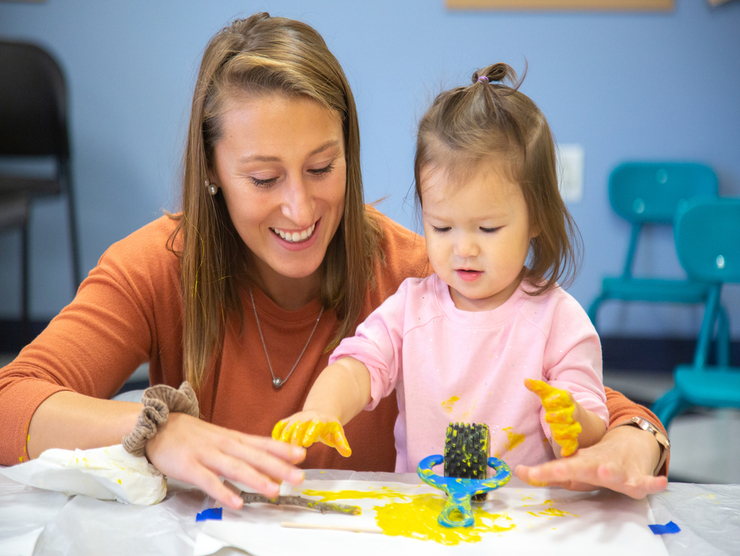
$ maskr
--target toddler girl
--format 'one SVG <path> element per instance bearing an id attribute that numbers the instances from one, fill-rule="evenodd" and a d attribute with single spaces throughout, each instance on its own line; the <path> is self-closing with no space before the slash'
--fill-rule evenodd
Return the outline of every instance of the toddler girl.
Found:
<path id="1" fill-rule="evenodd" d="M 474 74 L 472 84 L 441 93 L 420 122 L 415 162 L 416 197 L 422 212 L 427 251 L 434 274 L 424 279 L 410 278 L 357 328 L 355 336 L 343 339 L 309 393 L 302 412 L 276 424 L 273 437 L 308 447 L 317 439 L 347 455 L 351 452 L 341 427 L 364 408 L 373 409 L 382 398 L 396 391 L 399 413 L 395 428 L 396 472 L 412 472 L 423 457 L 443 453 L 446 429 L 450 422 L 484 423 L 490 427 L 492 453 L 514 468 L 518 464 L 535 465 L 599 442 L 609 421 L 601 378 L 601 351 L 598 336 L 582 307 L 557 283 L 575 274 L 574 250 L 568 235 L 578 234 L 558 191 L 554 143 L 547 122 L 538 107 L 520 91 L 514 71 L 505 64 L 496 64 Z"/>

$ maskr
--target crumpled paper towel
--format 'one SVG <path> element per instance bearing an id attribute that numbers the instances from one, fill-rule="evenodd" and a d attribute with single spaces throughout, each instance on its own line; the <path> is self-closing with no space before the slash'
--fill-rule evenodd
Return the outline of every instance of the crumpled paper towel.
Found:
<path id="1" fill-rule="evenodd" d="M 141 505 L 155 504 L 163 500 L 166 494 L 166 481 L 163 475 L 143 457 L 134 456 L 125 451 L 121 444 L 108 447 L 86 450 L 74 450 L 50 449 L 44 452 L 36 459 L 10 467 L 0 469 L 0 473 L 13 480 L 32 487 L 61 492 L 72 495 L 82 495 L 104 500 L 116 500 L 120 502 Z"/>

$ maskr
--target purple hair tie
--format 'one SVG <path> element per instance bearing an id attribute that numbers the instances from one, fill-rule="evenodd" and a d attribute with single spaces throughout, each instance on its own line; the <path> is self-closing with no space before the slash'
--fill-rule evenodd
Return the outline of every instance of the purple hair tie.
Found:
<path id="1" fill-rule="evenodd" d="M 489 78 L 486 76 L 481 76 L 478 78 L 478 82 L 490 83 L 489 82 Z"/>

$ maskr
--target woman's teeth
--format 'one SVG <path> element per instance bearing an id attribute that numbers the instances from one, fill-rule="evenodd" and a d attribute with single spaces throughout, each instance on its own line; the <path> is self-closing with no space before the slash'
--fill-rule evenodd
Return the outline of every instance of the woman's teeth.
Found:
<path id="1" fill-rule="evenodd" d="M 303 241 L 309 238 L 313 233 L 315 229 L 316 224 L 314 223 L 311 227 L 299 233 L 297 232 L 285 232 L 281 230 L 276 228 L 272 228 L 273 232 L 280 236 L 283 240 L 290 242 L 296 242 Z"/>

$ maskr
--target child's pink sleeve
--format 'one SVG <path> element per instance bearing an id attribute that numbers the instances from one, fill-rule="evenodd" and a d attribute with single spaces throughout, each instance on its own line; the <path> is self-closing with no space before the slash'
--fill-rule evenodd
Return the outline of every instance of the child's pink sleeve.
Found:
<path id="1" fill-rule="evenodd" d="M 608 428 L 609 419 L 602 373 L 602 355 L 599 337 L 589 318 L 581 306 L 572 298 L 568 297 L 559 301 L 553 315 L 551 327 L 544 356 L 544 367 L 545 378 L 551 386 L 567 390 L 572 394 L 573 398 L 586 409 L 598 415 Z"/>
<path id="2" fill-rule="evenodd" d="M 402 283 L 397 292 L 388 298 L 359 325 L 354 336 L 345 338 L 328 359 L 330 364 L 342 357 L 350 356 L 364 363 L 370 373 L 371 381 L 371 401 L 365 409 L 370 410 L 374 409 L 382 398 L 392 393 L 402 370 L 402 350 L 404 318 L 408 289 L 408 279 Z"/>

